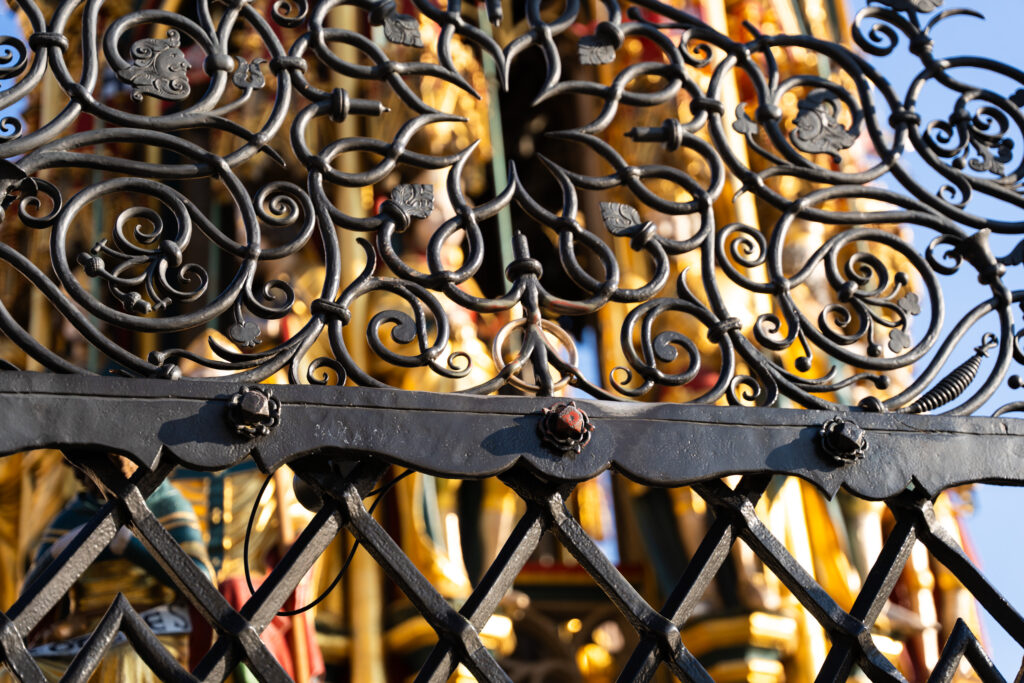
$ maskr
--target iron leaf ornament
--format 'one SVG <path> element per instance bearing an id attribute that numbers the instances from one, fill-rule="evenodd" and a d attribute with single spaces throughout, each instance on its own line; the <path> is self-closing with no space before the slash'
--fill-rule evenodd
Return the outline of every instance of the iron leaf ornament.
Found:
<path id="1" fill-rule="evenodd" d="M 22 185 L 30 180 L 22 169 L 14 163 L 6 160 L 0 160 L 0 221 L 4 221 L 6 208 L 15 201 Z"/>
<path id="2" fill-rule="evenodd" d="M 630 229 L 643 223 L 638 211 L 633 207 L 625 204 L 612 202 L 601 202 L 600 207 L 603 221 L 608 229 L 613 235 L 620 236 L 626 234 Z"/>
<path id="3" fill-rule="evenodd" d="M 428 217 L 433 210 L 434 198 L 432 184 L 400 184 L 393 189 L 390 195 L 390 199 L 404 210 L 409 216 L 422 219 Z"/>
<path id="4" fill-rule="evenodd" d="M 392 43 L 419 48 L 423 46 L 419 30 L 419 25 L 416 19 L 405 14 L 391 13 L 384 18 L 383 26 L 385 38 Z"/>
<path id="5" fill-rule="evenodd" d="M 888 346 L 895 354 L 911 347 L 913 343 L 911 336 L 903 330 L 895 328 L 889 331 L 889 339 Z"/>
<path id="6" fill-rule="evenodd" d="M 622 28 L 617 22 L 603 21 L 596 26 L 594 34 L 580 38 L 578 44 L 578 57 L 581 65 L 599 65 L 612 63 L 615 59 L 617 50 L 624 44 L 625 34 Z"/>
<path id="7" fill-rule="evenodd" d="M 935 10 L 943 5 L 944 0 L 875 0 L 898 11 L 919 12 L 930 12 Z"/>
<path id="8" fill-rule="evenodd" d="M 252 348 L 259 344 L 261 340 L 261 330 L 258 325 L 250 321 L 240 321 L 234 323 L 228 328 L 227 335 L 229 339 L 244 348 Z"/>
<path id="9" fill-rule="evenodd" d="M 419 23 L 416 18 L 398 12 L 394 0 L 377 0 L 366 7 L 369 11 L 369 23 L 373 26 L 383 26 L 383 32 L 386 39 L 393 44 L 403 45 L 418 48 L 423 47 L 422 39 L 419 31 Z"/>
<path id="10" fill-rule="evenodd" d="M 897 306 L 907 314 L 915 316 L 921 314 L 920 299 L 914 292 L 909 292 L 897 301 Z"/>
<path id="11" fill-rule="evenodd" d="M 234 85 L 243 90 L 252 89 L 262 89 L 265 85 L 265 78 L 261 69 L 263 64 L 267 63 L 267 59 L 257 58 L 250 63 L 241 57 L 235 57 L 238 65 L 232 76 L 232 81 Z"/>
<path id="12" fill-rule="evenodd" d="M 743 104 L 738 104 L 735 111 L 736 119 L 733 124 L 733 129 L 738 132 L 745 135 L 753 135 L 757 133 L 759 127 L 757 123 L 749 117 Z"/>
<path id="13" fill-rule="evenodd" d="M 119 78 L 133 86 L 132 99 L 140 102 L 144 95 L 151 95 L 168 101 L 181 101 L 190 95 L 190 87 L 187 76 L 188 71 L 191 67 L 180 47 L 180 33 L 176 30 L 169 28 L 166 39 L 152 38 L 140 39 L 133 44 L 130 50 L 133 62 L 117 72 Z"/>
<path id="14" fill-rule="evenodd" d="M 816 89 L 798 104 L 799 112 L 794 121 L 796 128 L 790 133 L 790 139 L 796 148 L 807 153 L 829 153 L 837 163 L 841 160 L 837 152 L 851 148 L 857 138 L 837 121 L 838 107 L 835 102 L 837 95 L 825 89 Z"/>
<path id="15" fill-rule="evenodd" d="M 578 44 L 578 56 L 579 60 L 582 65 L 597 65 L 608 64 L 614 61 L 616 52 L 614 45 L 599 35 L 581 37 Z"/>

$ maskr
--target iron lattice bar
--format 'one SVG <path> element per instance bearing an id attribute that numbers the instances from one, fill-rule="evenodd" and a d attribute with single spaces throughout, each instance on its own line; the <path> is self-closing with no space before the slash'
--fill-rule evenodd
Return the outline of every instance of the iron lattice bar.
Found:
<path id="1" fill-rule="evenodd" d="M 917 539 L 921 540 L 1015 638 L 1024 636 L 1024 620 L 985 579 L 931 515 L 931 498 L 946 488 L 976 479 L 1020 484 L 1019 445 L 1024 435 L 1015 419 L 915 416 L 857 415 L 878 458 L 831 466 L 817 434 L 830 413 L 756 408 L 637 404 L 628 410 L 594 401 L 584 404 L 601 434 L 579 455 L 556 456 L 542 442 L 537 429 L 550 398 L 448 397 L 393 390 L 325 389 L 318 387 L 277 387 L 282 417 L 280 427 L 241 450 L 230 434 L 231 384 L 10 373 L 0 377 L 1 452 L 48 446 L 66 449 L 77 466 L 96 472 L 107 484 L 113 499 L 94 520 L 94 528 L 80 536 L 6 615 L 17 628 L 30 629 L 113 537 L 120 523 L 129 524 L 221 636 L 196 673 L 200 680 L 219 679 L 240 659 L 270 676 L 278 667 L 255 636 L 342 527 L 353 533 L 430 622 L 441 638 L 420 678 L 445 681 L 459 660 L 483 680 L 501 680 L 500 668 L 476 635 L 546 532 L 554 534 L 636 628 L 642 640 L 622 673 L 623 680 L 647 680 L 663 661 L 683 680 L 704 680 L 708 675 L 679 639 L 679 632 L 737 539 L 749 546 L 814 614 L 836 643 L 821 673 L 821 680 L 843 680 L 855 662 L 876 679 L 903 680 L 871 642 L 869 631 Z M 267 472 L 287 462 L 323 493 L 325 504 L 283 560 L 240 613 L 228 607 L 144 505 L 143 496 L 179 462 L 194 468 L 225 468 L 246 457 L 252 454 Z M 527 503 L 526 513 L 465 605 L 458 611 L 438 594 L 361 503 L 391 463 L 453 479 L 500 475 Z M 564 507 L 563 498 L 574 486 L 608 467 L 651 486 L 692 485 L 716 512 L 716 520 L 660 612 L 640 597 Z M 831 494 L 841 485 L 861 496 L 887 499 L 897 520 L 850 613 L 842 611 L 752 511 L 773 474 L 803 477 Z M 133 485 L 111 466 L 85 453 L 94 449 L 132 454 L 154 471 Z M 691 446 L 669 450 L 650 439 L 638 455 L 615 444 L 615 437 L 643 433 L 642 422 L 655 421 L 664 442 Z M 947 659 L 980 652 L 969 637 L 942 660 L 943 672 L 957 669 Z M 21 664 L 16 644 L 5 655 L 31 681 L 31 659 Z M 346 477 L 323 469 L 331 462 L 359 464 Z M 146 656 L 163 661 L 142 636 L 131 641 Z M 718 476 L 746 473 L 734 490 L 719 482 Z M 40 421 L 26 423 L 18 405 L 32 405 Z M 103 653 L 99 646 L 81 652 L 82 667 Z M 133 620 L 131 609 L 117 602 L 110 615 Z M 317 425 L 346 425 L 344 433 L 318 432 Z M 745 463 L 725 457 L 729 450 L 744 453 Z M 967 450 L 980 456 L 970 461 L 956 457 Z M 934 437 L 923 449 L 921 434 Z M 81 419 L 55 419 L 57 413 Z"/>

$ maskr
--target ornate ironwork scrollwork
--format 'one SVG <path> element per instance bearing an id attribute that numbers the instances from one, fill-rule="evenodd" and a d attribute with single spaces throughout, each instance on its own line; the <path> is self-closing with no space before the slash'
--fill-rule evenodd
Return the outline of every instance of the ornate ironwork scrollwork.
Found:
<path id="1" fill-rule="evenodd" d="M 368 551 L 439 638 L 419 678 L 446 681 L 460 664 L 479 680 L 507 680 L 480 633 L 545 535 L 552 534 L 633 628 L 637 641 L 620 679 L 647 680 L 662 664 L 683 681 L 711 677 L 680 635 L 723 566 L 732 575 L 736 538 L 790 591 L 831 644 L 819 680 L 844 680 L 855 664 L 872 680 L 904 681 L 871 632 L 918 540 L 1022 643 L 1024 618 L 985 580 L 936 515 L 932 504 L 942 490 L 971 481 L 1020 482 L 1021 421 L 906 414 L 976 412 L 1003 381 L 1021 389 L 1023 222 L 987 214 L 994 200 L 1017 211 L 1024 206 L 1024 71 L 978 57 L 940 58 L 932 29 L 973 10 L 940 10 L 943 0 L 875 0 L 855 18 L 855 48 L 804 35 L 724 34 L 672 3 L 648 0 L 552 3 L 522 0 L 502 27 L 502 4 L 383 0 L 200 0 L 178 12 L 146 8 L 115 17 L 103 0 L 57 0 L 45 11 L 33 0 L 14 0 L 29 36 L 0 38 L 0 110 L 45 90 L 38 121 L 0 117 L 0 262 L 23 287 L 0 300 L 0 332 L 30 360 L 60 374 L 112 370 L 133 379 L 6 372 L 0 390 L 2 452 L 60 446 L 108 497 L 0 618 L 0 661 L 20 680 L 43 680 L 24 640 L 126 523 L 217 637 L 192 674 L 175 661 L 127 600 L 119 596 L 72 664 L 70 677 L 85 679 L 121 628 L 159 678 L 221 679 L 243 663 L 264 680 L 286 677 L 259 635 L 343 528 Z M 219 472 L 248 460 L 269 472 L 289 464 L 303 484 L 299 498 L 315 514 L 240 609 L 209 582 L 145 501 L 177 465 Z M 411 472 L 456 478 L 500 477 L 523 516 L 458 604 L 429 581 L 373 513 L 384 492 Z M 713 514 L 659 607 L 645 599 L 565 505 L 574 486 L 610 469 L 646 487 L 692 487 Z M 841 489 L 886 503 L 892 526 L 856 597 L 841 606 L 755 509 L 781 476 L 800 476 L 831 496 Z M 580 407 L 546 398 L 487 398 L 381 390 L 394 386 L 471 394 L 519 391 L 547 396 L 571 387 L 602 399 L 666 399 L 703 405 L 587 404 L 601 431 Z M 967 625 L 959 622 L 935 663 L 936 677 L 952 676 L 964 656 L 987 678 L 999 677 Z M 589 374 L 572 319 L 593 323 L 621 357 L 605 378 Z M 904 48 L 922 64 L 902 93 L 866 58 Z M 20 292 L 63 317 L 61 346 L 31 333 Z M 943 294 L 952 275 L 977 279 L 977 304 L 950 324 Z M 512 148 L 510 163 L 486 165 L 489 147 L 502 139 Z M 913 150 L 937 176 L 937 186 L 919 176 L 904 161 Z M 127 455 L 140 469 L 130 478 L 101 451 Z M 820 408 L 829 412 L 717 408 L 721 404 Z M 945 92 L 948 109 L 923 111 L 929 89 Z M 285 384 L 362 385 L 344 390 L 256 384 L 270 378 Z M 978 69 L 1003 78 L 1003 89 L 975 84 Z M 779 63 L 784 51 L 807 55 L 799 69 Z M 97 350 L 107 364 L 65 350 Z M 482 129 L 502 119 L 507 134 Z M 997 412 L 1024 411 L 1024 400 Z"/>
<path id="2" fill-rule="evenodd" d="M 808 36 L 750 34 L 746 42 L 721 34 L 689 13 L 657 0 L 638 0 L 628 13 L 610 1 L 602 21 L 583 33 L 578 2 L 552 13 L 529 1 L 514 29 L 486 30 L 466 20 L 458 4 L 444 10 L 417 0 L 410 15 L 388 1 L 277 2 L 266 15 L 244 2 L 223 13 L 145 11 L 70 28 L 77 8 L 98 12 L 96 0 L 66 0 L 48 22 L 30 0 L 18 4 L 34 31 L 25 44 L 9 36 L 1 75 L 18 80 L 0 95 L 5 107 L 53 75 L 67 103 L 53 118 L 0 140 L 6 221 L 48 234 L 53 276 L 4 244 L 0 258 L 25 278 L 122 373 L 172 377 L 185 360 L 252 382 L 284 370 L 293 383 L 337 379 L 375 387 L 389 383 L 383 365 L 425 369 L 461 392 L 490 393 L 505 385 L 546 395 L 569 383 L 600 398 L 649 398 L 680 386 L 673 400 L 775 403 L 781 396 L 807 407 L 830 408 L 863 402 L 890 411 L 931 409 L 944 366 L 964 337 L 992 333 L 991 361 L 981 364 L 947 409 L 964 414 L 977 410 L 1006 376 L 1017 351 L 1013 308 L 1024 296 L 1010 281 L 1022 260 L 1020 247 L 996 258 L 988 237 L 1021 234 L 1024 221 L 996 220 L 974 209 L 977 194 L 1020 207 L 1023 71 L 978 57 L 939 60 L 931 34 L 935 24 L 971 11 L 947 10 L 928 17 L 942 2 L 877 2 L 858 14 L 852 34 L 861 51 L 890 55 L 904 39 L 923 67 L 902 94 L 856 50 Z M 518 83 L 536 46 L 546 69 L 534 84 L 530 111 L 545 112 L 574 97 L 593 102 L 590 112 L 536 139 L 535 166 L 516 158 L 488 196 L 467 192 L 467 169 L 480 164 L 481 144 L 461 133 L 427 148 L 422 136 L 467 125 L 457 98 L 488 98 Z M 589 316 L 619 304 L 636 307 L 622 315 L 622 365 L 607 378 L 585 376 L 559 316 Z M 143 359 L 123 344 L 119 330 L 173 334 L 219 328 L 236 349 L 211 336 L 212 356 L 182 347 L 163 348 Z M 943 277 L 971 268 L 988 292 L 964 322 L 949 329 L 944 318 Z M 57 372 L 85 371 L 29 335 L 23 319 L 4 313 L 0 329 L 39 363 Z M 452 321 L 469 315 L 502 332 L 489 360 L 458 347 Z M 757 198 L 762 224 L 718 223 L 713 209 L 726 189 Z M 323 275 L 312 291 L 296 292 L 284 259 L 318 250 Z M 200 180 L 216 192 L 235 225 L 212 220 L 181 184 Z M 383 32 L 382 43 L 330 23 L 329 12 L 343 5 Z M 916 103 L 924 88 L 943 88 L 954 100 L 950 115 L 927 118 Z M 816 54 L 829 70 L 785 71 L 773 55 L 789 48 Z M 988 69 L 1015 85 L 999 93 L 957 79 L 963 69 Z M 912 148 L 943 178 L 940 188 L 928 188 L 903 163 Z M 78 224 L 117 200 L 117 218 L 102 218 L 90 244 L 80 245 Z M 358 275 L 341 268 L 353 255 L 338 233 L 359 236 L 367 265 Z M 100 174 L 77 192 L 53 179 L 57 168 Z M 337 198 L 350 187 L 382 198 L 358 211 Z M 99 83 L 104 64 L 131 88 L 128 101 Z M 749 84 L 748 101 L 726 108 L 724 90 L 737 79 Z M 511 234 L 500 236 L 488 226 L 510 211 L 515 217 Z M 100 149 L 129 145 L 150 150 L 141 156 L 118 157 Z M 633 64 L 622 46 L 641 41 L 650 57 Z M 492 91 L 466 75 L 494 65 Z M 264 333 L 268 321 L 288 319 L 288 337 Z M 365 316 L 364 297 L 399 308 Z M 80 71 L 72 67 L 71 38 L 83 42 Z M 505 280 L 487 275 L 504 252 Z M 263 161 L 286 165 L 268 183 Z M 206 130 L 218 147 L 196 143 L 195 129 Z M 818 246 L 807 250 L 803 233 L 820 230 Z M 927 359 L 920 374 L 891 377 Z M 167 101 L 142 113 L 146 95 Z M 244 50 L 231 36 L 243 33 L 253 38 Z M 431 85 L 440 83 L 450 95 L 439 100 Z M 80 126 L 86 114 L 103 125 Z M 204 262 L 219 264 L 215 281 Z M 996 326 L 978 327 L 989 312 Z"/>

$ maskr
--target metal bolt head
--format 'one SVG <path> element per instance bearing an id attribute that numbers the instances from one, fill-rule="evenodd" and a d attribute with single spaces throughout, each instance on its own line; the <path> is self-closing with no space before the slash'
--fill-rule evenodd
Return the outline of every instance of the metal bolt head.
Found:
<path id="1" fill-rule="evenodd" d="M 244 387 L 231 398 L 226 416 L 228 422 L 237 434 L 246 438 L 265 436 L 280 422 L 281 405 L 279 400 L 273 397 L 269 388 L 259 386 L 257 387 Z"/>
<path id="2" fill-rule="evenodd" d="M 820 443 L 826 456 L 837 464 L 843 464 L 862 459 L 868 448 L 868 444 L 865 432 L 854 422 L 837 416 L 830 419 L 822 427 L 819 433 Z"/>
<path id="3" fill-rule="evenodd" d="M 556 453 L 561 454 L 573 453 L 578 454 L 589 441 L 594 428 L 585 412 L 579 408 L 572 401 L 568 403 L 560 403 L 543 410 L 541 419 L 538 425 L 538 432 L 544 445 Z"/>
<path id="4" fill-rule="evenodd" d="M 832 442 L 837 448 L 850 452 L 864 448 L 864 433 L 857 425 L 851 422 L 843 422 L 839 429 L 832 434 Z"/>
<path id="5" fill-rule="evenodd" d="M 242 415 L 246 417 L 259 417 L 266 418 L 270 417 L 270 397 L 263 393 L 258 391 L 245 391 L 242 396 L 239 406 Z"/>
<path id="6" fill-rule="evenodd" d="M 559 437 L 564 438 L 577 438 L 581 437 L 586 427 L 585 423 L 586 419 L 582 411 L 576 407 L 574 403 L 571 403 L 562 407 L 555 412 L 555 419 L 553 422 L 553 428 Z"/>

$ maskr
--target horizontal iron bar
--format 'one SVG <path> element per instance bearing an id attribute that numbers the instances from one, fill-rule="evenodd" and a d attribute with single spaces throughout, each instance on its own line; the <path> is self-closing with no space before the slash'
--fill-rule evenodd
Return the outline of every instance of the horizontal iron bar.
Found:
<path id="1" fill-rule="evenodd" d="M 265 385 L 281 403 L 281 421 L 268 435 L 249 438 L 236 434 L 227 420 L 229 402 L 241 386 L 230 382 L 161 380 L 8 372 L 0 373 L 0 454 L 45 447 L 96 447 L 127 454 L 150 469 L 166 454 L 187 467 L 222 470 L 251 456 L 267 472 L 302 456 L 317 453 L 349 457 L 373 454 L 391 462 L 444 477 L 477 478 L 498 474 L 524 461 L 546 479 L 583 481 L 610 467 L 639 482 L 654 485 L 681 485 L 731 474 L 765 472 L 793 475 L 806 479 L 831 496 L 843 485 L 862 498 L 881 499 L 896 495 L 911 483 L 933 495 L 947 487 L 979 481 L 1024 485 L 1024 419 L 961 417 L 643 403 L 578 400 L 596 429 L 581 454 L 552 452 L 542 442 L 537 429 L 542 409 L 566 399 L 498 396 L 485 397 L 346 387 Z M 838 465 L 822 451 L 819 429 L 836 415 L 855 422 L 866 434 L 867 448 L 861 459 Z"/>

